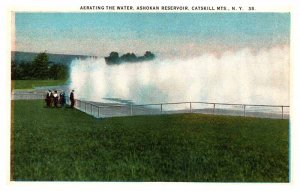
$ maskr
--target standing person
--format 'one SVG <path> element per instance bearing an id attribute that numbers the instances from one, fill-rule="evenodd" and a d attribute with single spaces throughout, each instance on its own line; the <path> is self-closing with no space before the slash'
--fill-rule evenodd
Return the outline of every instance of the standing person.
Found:
<path id="1" fill-rule="evenodd" d="M 54 107 L 57 108 L 58 106 L 58 94 L 56 90 L 55 90 L 53 95 L 54 103 Z"/>
<path id="2" fill-rule="evenodd" d="M 46 95 L 45 101 L 48 108 L 52 107 L 51 106 L 51 98 L 52 94 L 51 90 L 48 90 L 47 94 Z"/>
<path id="3" fill-rule="evenodd" d="M 74 90 L 72 90 L 72 92 L 70 94 L 71 108 L 74 108 L 75 103 Z"/>
<path id="4" fill-rule="evenodd" d="M 66 102 L 65 95 L 63 91 L 60 93 L 60 101 L 61 107 L 65 107 L 64 106 Z"/>
<path id="5" fill-rule="evenodd" d="M 54 98 L 53 94 L 54 96 L 54 92 L 50 91 L 51 92 L 50 97 L 50 107 L 53 107 Z"/>

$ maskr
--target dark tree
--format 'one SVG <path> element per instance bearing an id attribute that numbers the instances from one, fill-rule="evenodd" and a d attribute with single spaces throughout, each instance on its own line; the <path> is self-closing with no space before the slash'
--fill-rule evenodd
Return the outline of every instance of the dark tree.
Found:
<path id="1" fill-rule="evenodd" d="M 32 79 L 36 79 L 34 71 L 34 67 L 32 63 L 28 62 L 22 62 L 19 67 L 19 72 L 20 76 L 18 77 L 24 80 Z"/>
<path id="2" fill-rule="evenodd" d="M 121 59 L 121 61 L 126 62 L 134 62 L 138 61 L 137 58 L 137 56 L 133 53 L 128 53 L 126 54 L 125 54 L 120 57 Z"/>
<path id="3" fill-rule="evenodd" d="M 57 80 L 60 79 L 67 79 L 68 75 L 68 70 L 66 66 L 61 64 L 54 64 L 50 66 L 49 71 L 49 79 Z"/>
<path id="4" fill-rule="evenodd" d="M 146 51 L 144 55 L 144 59 L 147 60 L 151 60 L 155 58 L 155 55 L 149 51 Z"/>
<path id="5" fill-rule="evenodd" d="M 109 56 L 111 58 L 115 58 L 115 59 L 119 58 L 119 54 L 116 52 L 111 52 Z"/>
<path id="6" fill-rule="evenodd" d="M 42 52 L 37 55 L 33 62 L 33 73 L 34 71 L 33 77 L 36 79 L 48 79 L 49 67 L 48 63 L 49 59 L 47 54 L 45 53 L 47 52 Z"/>
<path id="7" fill-rule="evenodd" d="M 18 71 L 17 72 L 18 68 L 15 61 L 12 61 L 11 64 L 11 80 L 13 80 L 17 79 Z"/>
<path id="8" fill-rule="evenodd" d="M 111 52 L 109 56 L 110 57 L 105 57 L 105 60 L 107 64 L 119 64 L 120 62 L 119 54 L 116 52 Z"/>

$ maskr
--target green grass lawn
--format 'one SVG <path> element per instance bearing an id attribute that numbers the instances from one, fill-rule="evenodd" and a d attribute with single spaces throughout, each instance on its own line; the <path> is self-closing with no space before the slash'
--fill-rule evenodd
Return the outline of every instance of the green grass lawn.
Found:
<path id="1" fill-rule="evenodd" d="M 182 181 L 205 182 L 289 182 L 289 155 L 288 151 L 289 129 L 289 120 L 265 119 L 194 114 L 183 114 L 169 115 L 124 117 L 101 119 L 96 119 L 77 110 L 65 108 L 55 109 L 44 108 L 44 101 L 11 101 L 14 106 L 12 136 L 12 180 L 25 180 L 98 181 Z"/>
<path id="2" fill-rule="evenodd" d="M 43 86 L 51 86 L 64 85 L 66 82 L 66 80 L 12 80 L 12 89 L 33 89 L 34 87 Z"/>

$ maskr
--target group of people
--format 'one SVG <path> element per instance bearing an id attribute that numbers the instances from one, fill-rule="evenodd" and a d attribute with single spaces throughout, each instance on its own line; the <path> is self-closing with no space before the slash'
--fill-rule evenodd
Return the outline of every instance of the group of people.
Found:
<path id="1" fill-rule="evenodd" d="M 61 91 L 59 94 L 57 90 L 53 91 L 49 90 L 48 91 L 45 98 L 46 106 L 49 108 L 53 107 L 58 108 L 60 105 L 60 107 L 64 107 L 66 103 L 66 99 L 64 91 Z M 71 109 L 72 108 L 74 108 L 75 103 L 74 90 L 72 90 L 70 94 Z"/>

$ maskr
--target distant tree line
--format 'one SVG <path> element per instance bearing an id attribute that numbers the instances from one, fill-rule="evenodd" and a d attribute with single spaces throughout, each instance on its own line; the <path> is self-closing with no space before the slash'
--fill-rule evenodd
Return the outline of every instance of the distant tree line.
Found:
<path id="1" fill-rule="evenodd" d="M 109 56 L 104 58 L 107 64 L 120 64 L 124 62 L 136 62 L 149 61 L 154 59 L 155 57 L 155 55 L 149 51 L 146 51 L 144 55 L 139 57 L 134 54 L 135 53 L 128 53 L 121 56 L 120 57 L 118 52 L 111 52 Z"/>
<path id="2" fill-rule="evenodd" d="M 67 79 L 68 77 L 68 68 L 66 65 L 55 63 L 49 62 L 49 59 L 47 53 L 43 52 L 38 54 L 37 55 L 32 62 L 23 62 L 20 64 L 16 64 L 15 60 L 11 62 L 11 79 L 14 80 L 47 80 L 52 79 L 50 80 Z"/>

